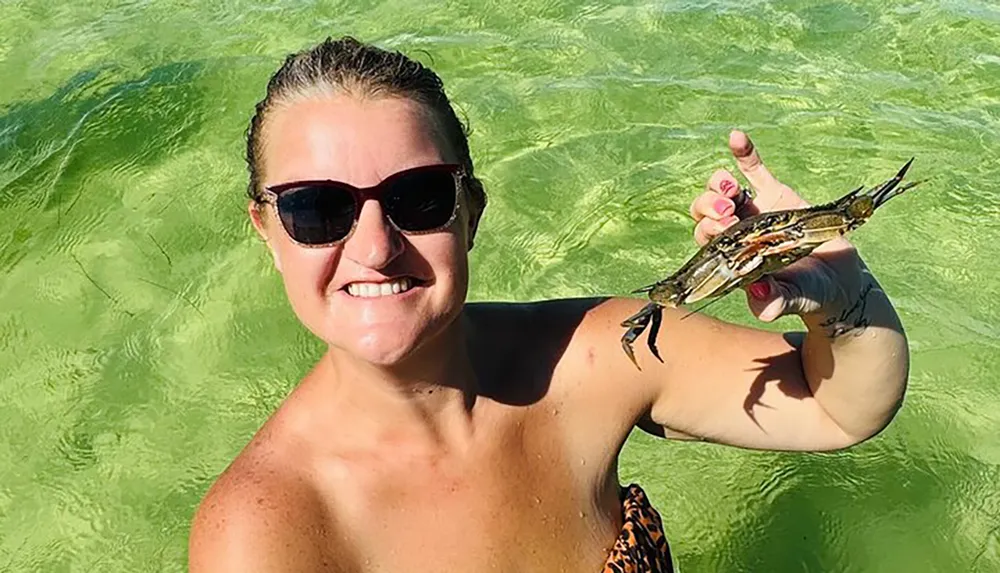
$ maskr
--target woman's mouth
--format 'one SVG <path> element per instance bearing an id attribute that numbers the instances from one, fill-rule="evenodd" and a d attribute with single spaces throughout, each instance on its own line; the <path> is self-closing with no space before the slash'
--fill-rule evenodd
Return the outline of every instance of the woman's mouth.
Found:
<path id="1" fill-rule="evenodd" d="M 390 281 L 378 282 L 353 282 L 346 285 L 345 290 L 350 296 L 360 298 L 375 298 L 399 294 L 409 290 L 418 284 L 416 280 L 409 277 L 402 277 Z"/>

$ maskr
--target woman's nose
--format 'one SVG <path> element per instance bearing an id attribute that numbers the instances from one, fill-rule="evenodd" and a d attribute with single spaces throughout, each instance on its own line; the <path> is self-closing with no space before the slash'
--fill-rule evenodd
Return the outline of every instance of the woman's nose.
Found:
<path id="1" fill-rule="evenodd" d="M 354 231 L 351 236 L 344 244 L 343 256 L 347 257 L 360 265 L 373 269 L 382 269 L 395 259 L 403 250 L 403 240 L 399 233 L 388 221 L 379 202 L 374 200 L 366 200 L 362 205 Z"/>

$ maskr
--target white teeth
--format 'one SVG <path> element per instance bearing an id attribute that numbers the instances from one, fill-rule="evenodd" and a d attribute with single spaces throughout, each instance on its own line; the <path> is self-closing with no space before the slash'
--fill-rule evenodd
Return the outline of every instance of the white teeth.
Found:
<path id="1" fill-rule="evenodd" d="M 368 298 L 372 298 L 397 294 L 407 291 L 411 288 L 411 283 L 410 279 L 405 277 L 394 281 L 379 283 L 351 283 L 347 285 L 347 290 L 348 294 L 355 297 Z"/>

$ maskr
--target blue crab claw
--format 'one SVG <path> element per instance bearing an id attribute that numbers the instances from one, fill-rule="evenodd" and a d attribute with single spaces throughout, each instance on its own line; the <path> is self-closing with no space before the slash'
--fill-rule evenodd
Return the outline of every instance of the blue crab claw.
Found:
<path id="1" fill-rule="evenodd" d="M 915 158 L 911 158 L 893 178 L 887 181 L 870 192 L 874 204 L 873 208 L 877 208 L 890 199 L 919 184 L 921 182 L 911 182 L 905 185 L 900 185 L 906 173 L 912 164 Z"/>
<path id="2" fill-rule="evenodd" d="M 646 341 L 651 352 L 659 361 L 663 362 L 656 347 L 655 342 L 662 319 L 662 306 L 656 303 L 649 303 L 638 312 L 621 323 L 622 327 L 628 328 L 621 340 L 623 350 L 637 368 L 641 370 L 634 356 L 632 345 L 637 338 L 641 335 L 652 322 L 652 327 Z"/>

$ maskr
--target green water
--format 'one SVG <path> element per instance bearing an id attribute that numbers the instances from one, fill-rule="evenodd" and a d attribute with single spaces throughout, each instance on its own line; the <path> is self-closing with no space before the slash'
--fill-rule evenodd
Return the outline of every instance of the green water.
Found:
<path id="1" fill-rule="evenodd" d="M 899 308 L 913 348 L 911 385 L 904 410 L 880 437 L 846 453 L 817 455 L 742 451 L 633 436 L 621 461 L 622 480 L 640 480 L 661 510 L 681 571 L 991 572 L 1000 570 L 1000 391 L 994 365 L 1000 355 L 1000 5 L 984 0 L 860 2 L 663 1 L 620 5 L 544 0 L 420 2 L 285 2 L 266 8 L 247 2 L 71 2 L 0 0 L 0 571 L 184 571 L 189 518 L 203 492 L 323 350 L 296 321 L 244 211 L 243 131 L 267 79 L 286 53 L 343 32 L 411 53 L 437 68 L 472 129 L 473 154 L 492 199 L 473 254 L 472 299 L 517 300 L 625 292 L 673 269 L 694 250 L 686 207 L 715 168 L 730 165 L 724 141 L 731 126 L 748 129 L 774 172 L 812 201 L 828 200 L 858 185 L 882 180 L 915 155 L 914 178 L 931 178 L 925 186 L 886 207 L 853 238 Z M 740 295 L 709 309 L 729 321 L 753 324 Z M 773 328 L 797 328 L 791 319 Z"/>

